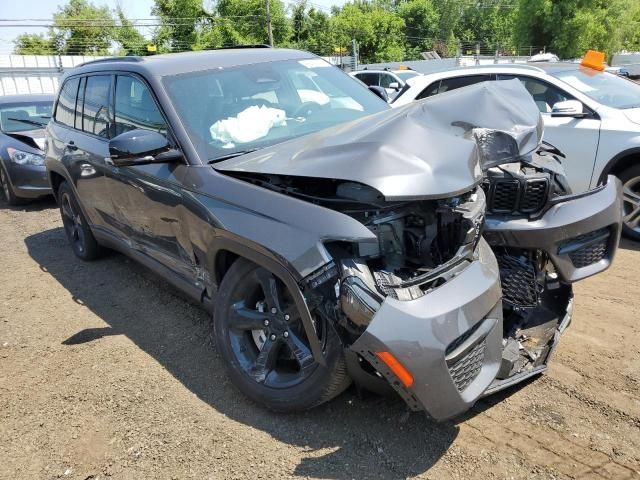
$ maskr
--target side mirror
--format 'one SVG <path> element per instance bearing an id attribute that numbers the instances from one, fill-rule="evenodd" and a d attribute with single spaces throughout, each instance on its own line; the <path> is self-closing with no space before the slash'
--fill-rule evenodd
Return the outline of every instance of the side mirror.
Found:
<path id="1" fill-rule="evenodd" d="M 386 102 L 390 101 L 389 100 L 388 94 L 386 90 L 382 87 L 378 86 L 373 86 L 373 85 L 368 87 L 368 88 L 371 92 L 379 97 Z"/>
<path id="2" fill-rule="evenodd" d="M 394 89 L 392 90 L 399 91 L 400 89 L 400 84 L 397 82 L 392 82 L 389 84 L 389 88 Z"/>
<path id="3" fill-rule="evenodd" d="M 123 133 L 110 140 L 109 145 L 110 160 L 116 166 L 126 166 L 141 165 L 153 163 L 169 163 L 183 160 L 183 156 L 181 152 L 171 148 L 167 137 L 158 132 L 154 131 L 139 129 L 135 129 Z"/>
<path id="4" fill-rule="evenodd" d="M 580 101 L 576 100 L 567 100 L 565 101 L 558 102 L 553 105 L 551 115 L 553 117 L 581 117 L 585 116 L 583 109 L 583 105 Z"/>

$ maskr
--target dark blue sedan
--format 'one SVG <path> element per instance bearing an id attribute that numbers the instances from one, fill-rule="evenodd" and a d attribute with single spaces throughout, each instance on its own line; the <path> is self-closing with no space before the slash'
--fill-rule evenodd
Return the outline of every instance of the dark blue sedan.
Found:
<path id="1" fill-rule="evenodd" d="M 51 194 L 44 164 L 43 152 L 45 138 L 44 129 L 50 118 L 54 99 L 53 95 L 46 95 L 22 95 L 0 96 L 0 191 L 10 205 L 15 205 L 29 199 L 33 199 Z"/>

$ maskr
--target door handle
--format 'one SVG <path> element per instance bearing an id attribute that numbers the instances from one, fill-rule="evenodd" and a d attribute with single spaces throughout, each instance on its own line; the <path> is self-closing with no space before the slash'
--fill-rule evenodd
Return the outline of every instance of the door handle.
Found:
<path id="1" fill-rule="evenodd" d="M 77 150 L 78 148 L 73 140 L 71 140 L 66 144 L 66 148 L 73 151 Z"/>

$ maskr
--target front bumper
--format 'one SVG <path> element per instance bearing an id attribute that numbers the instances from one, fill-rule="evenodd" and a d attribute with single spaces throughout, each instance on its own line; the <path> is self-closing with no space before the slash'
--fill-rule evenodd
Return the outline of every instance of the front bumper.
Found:
<path id="1" fill-rule="evenodd" d="M 622 189 L 620 180 L 610 175 L 607 184 L 603 187 L 588 192 L 558 198 L 550 208 L 537 220 L 496 215 L 487 216 L 484 237 L 492 247 L 501 246 L 540 250 L 548 254 L 563 282 L 571 283 L 601 272 L 608 268 L 612 262 L 620 239 L 622 215 Z"/>
<path id="2" fill-rule="evenodd" d="M 9 176 L 15 195 L 22 198 L 36 198 L 51 194 L 52 192 L 48 179 L 45 165 L 20 165 L 10 162 L 6 162 L 7 168 Z"/>
<path id="3" fill-rule="evenodd" d="M 350 348 L 369 362 L 391 385 L 413 410 L 424 410 L 436 420 L 444 420 L 468 410 L 493 382 L 500 367 L 502 351 L 502 310 L 499 271 L 495 256 L 486 242 L 481 240 L 478 249 L 478 258 L 457 276 L 435 290 L 415 300 L 401 301 L 387 297 L 365 331 Z M 402 385 L 386 365 L 379 360 L 375 353 L 389 351 L 413 376 L 413 384 L 408 388 Z"/>

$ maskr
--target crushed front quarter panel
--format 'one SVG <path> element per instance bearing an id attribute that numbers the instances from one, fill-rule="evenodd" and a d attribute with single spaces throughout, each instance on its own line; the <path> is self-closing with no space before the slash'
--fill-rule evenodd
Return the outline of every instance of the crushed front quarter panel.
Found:
<path id="1" fill-rule="evenodd" d="M 403 387 L 391 373 L 384 371 L 384 365 L 376 365 L 389 382 L 413 409 L 423 409 L 436 420 L 443 420 L 459 414 L 471 407 L 493 381 L 500 367 L 502 347 L 502 323 L 501 294 L 498 268 L 495 257 L 484 240 L 480 240 L 478 260 L 473 262 L 455 278 L 416 300 L 402 301 L 387 297 L 365 331 L 350 348 L 375 365 L 375 354 L 384 351 L 391 352 L 413 376 L 414 382 L 410 388 Z M 456 385 L 447 361 L 448 349 L 452 343 L 477 327 L 482 322 L 489 322 L 490 329 L 476 343 L 484 342 L 484 350 L 477 374 L 461 392 Z"/>

